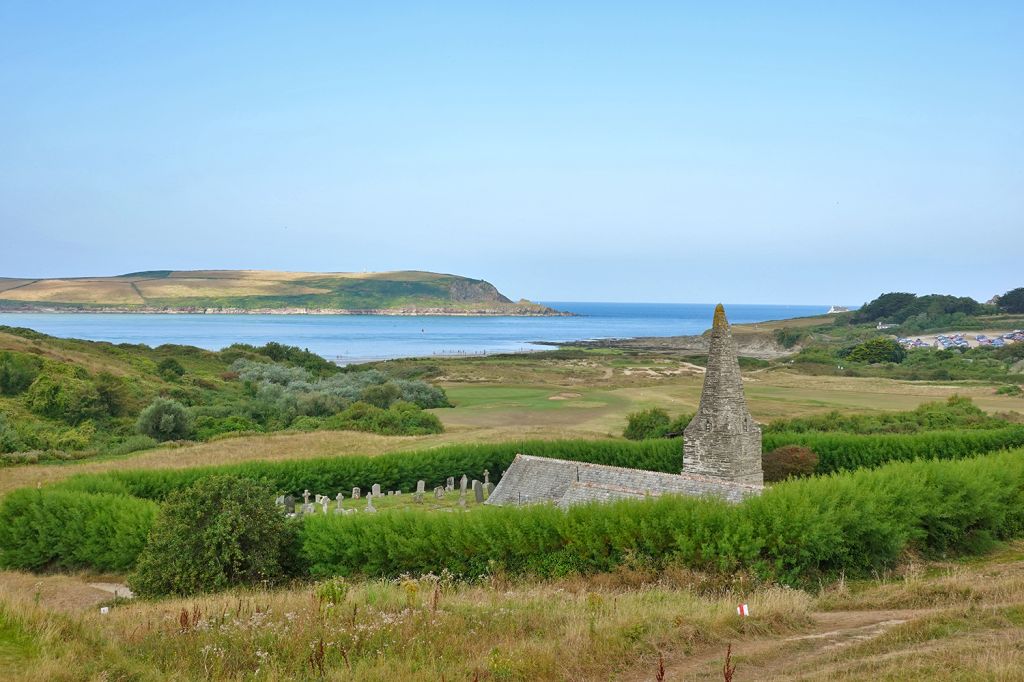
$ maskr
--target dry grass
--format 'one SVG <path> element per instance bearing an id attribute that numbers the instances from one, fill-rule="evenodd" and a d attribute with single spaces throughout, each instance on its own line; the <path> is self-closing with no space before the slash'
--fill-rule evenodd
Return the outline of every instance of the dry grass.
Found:
<path id="1" fill-rule="evenodd" d="M 129 281 L 112 279 L 41 280 L 19 288 L 3 292 L 3 298 L 7 300 L 29 302 L 52 303 L 103 303 L 112 305 L 129 304 L 140 304 L 144 302 Z"/>
<path id="2" fill-rule="evenodd" d="M 199 297 L 244 296 L 288 296 L 329 293 L 328 289 L 314 288 L 277 280 L 263 280 L 252 278 L 229 279 L 225 278 L 207 279 L 162 278 L 140 281 L 136 285 L 146 299 L 165 299 Z"/>

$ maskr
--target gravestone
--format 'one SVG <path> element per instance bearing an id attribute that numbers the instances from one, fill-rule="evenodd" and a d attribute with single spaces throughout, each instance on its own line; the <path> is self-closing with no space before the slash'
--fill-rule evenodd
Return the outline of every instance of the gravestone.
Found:
<path id="1" fill-rule="evenodd" d="M 487 497 L 489 498 L 495 487 L 494 483 L 488 482 L 484 485 L 485 492 Z"/>
<path id="2" fill-rule="evenodd" d="M 484 503 L 484 497 L 483 484 L 478 480 L 474 479 L 472 483 L 472 487 L 474 494 L 476 503 Z"/>
<path id="3" fill-rule="evenodd" d="M 379 497 L 381 494 L 381 488 L 379 484 L 376 483 L 371 486 L 371 494 L 375 497 Z"/>
<path id="4" fill-rule="evenodd" d="M 295 514 L 295 509 L 296 499 L 291 495 L 286 495 L 283 499 L 284 508 L 287 514 Z"/>
<path id="5" fill-rule="evenodd" d="M 465 474 L 460 478 L 460 491 L 463 495 L 467 491 L 468 485 L 468 480 Z"/>
<path id="6" fill-rule="evenodd" d="M 309 502 L 310 490 L 306 489 L 303 494 L 303 500 L 304 504 L 308 504 Z"/>
<path id="7" fill-rule="evenodd" d="M 302 514 L 311 514 L 315 513 L 315 504 L 307 502 L 302 505 Z"/>
<path id="8" fill-rule="evenodd" d="M 336 507 L 334 513 L 336 514 L 340 514 L 344 513 L 343 504 L 343 495 L 340 491 L 336 497 Z"/>
<path id="9" fill-rule="evenodd" d="M 444 498 L 445 493 L 445 488 L 441 486 L 437 486 L 434 490 L 435 498 L 439 500 Z"/>
<path id="10" fill-rule="evenodd" d="M 448 477 L 446 481 L 445 489 L 447 493 L 448 492 L 454 491 L 455 481 L 454 477 Z"/>
<path id="11" fill-rule="evenodd" d="M 321 496 L 321 505 L 323 513 L 327 515 L 330 501 L 330 498 L 326 496 Z"/>
<path id="12" fill-rule="evenodd" d="M 485 469 L 483 472 L 484 482 L 485 486 L 486 485 L 490 483 L 489 475 L 489 470 Z"/>
<path id="13" fill-rule="evenodd" d="M 280 495 L 282 496 L 278 496 L 275 500 L 275 505 L 279 506 L 283 506 L 285 497 L 284 495 Z"/>
<path id="14" fill-rule="evenodd" d="M 425 481 L 423 480 L 418 480 L 417 482 L 416 491 L 417 493 L 421 493 L 425 492 Z"/>
<path id="15" fill-rule="evenodd" d="M 368 495 L 366 499 L 367 503 L 365 511 L 368 512 L 375 512 L 377 511 L 373 504 L 373 495 L 372 493 Z"/>
<path id="16" fill-rule="evenodd" d="M 361 491 L 359 487 L 353 487 L 352 492 L 352 500 L 356 500 L 360 499 L 361 493 Z"/>

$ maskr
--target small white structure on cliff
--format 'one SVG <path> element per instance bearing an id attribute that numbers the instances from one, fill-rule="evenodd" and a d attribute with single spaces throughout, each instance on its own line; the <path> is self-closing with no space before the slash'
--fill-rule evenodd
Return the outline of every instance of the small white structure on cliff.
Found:
<path id="1" fill-rule="evenodd" d="M 563 507 L 586 502 L 676 494 L 719 497 L 733 503 L 763 491 L 763 478 L 761 466 L 761 432 L 747 409 L 735 347 L 723 307 L 719 304 L 715 310 L 704 382 L 698 411 L 685 431 L 682 473 L 674 474 L 530 456 L 518 454 L 486 502 L 493 505 L 514 505 L 551 502 Z"/>

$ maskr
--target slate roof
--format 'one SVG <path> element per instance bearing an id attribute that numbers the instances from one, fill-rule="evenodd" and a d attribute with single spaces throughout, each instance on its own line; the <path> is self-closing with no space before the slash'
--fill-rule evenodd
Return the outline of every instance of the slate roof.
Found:
<path id="1" fill-rule="evenodd" d="M 697 475 L 674 474 L 517 454 L 486 502 L 493 505 L 520 505 L 549 502 L 562 507 L 589 502 L 674 494 L 718 497 L 731 502 L 738 502 L 748 496 L 761 494 L 763 486 L 740 483 Z"/>

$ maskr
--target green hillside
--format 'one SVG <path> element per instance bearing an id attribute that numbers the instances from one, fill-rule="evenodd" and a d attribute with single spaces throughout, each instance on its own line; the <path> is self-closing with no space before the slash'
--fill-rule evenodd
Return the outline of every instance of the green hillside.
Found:
<path id="1" fill-rule="evenodd" d="M 378 273 L 310 273 L 263 271 L 181 271 L 153 270 L 112 277 L 49 279 L 0 278 L 0 311 L 96 311 L 143 312 L 183 311 L 222 312 L 327 312 L 352 313 L 379 312 L 395 314 L 507 314 L 540 315 L 556 314 L 554 310 L 526 301 L 512 302 L 487 281 L 447 274 L 413 271 Z"/>

